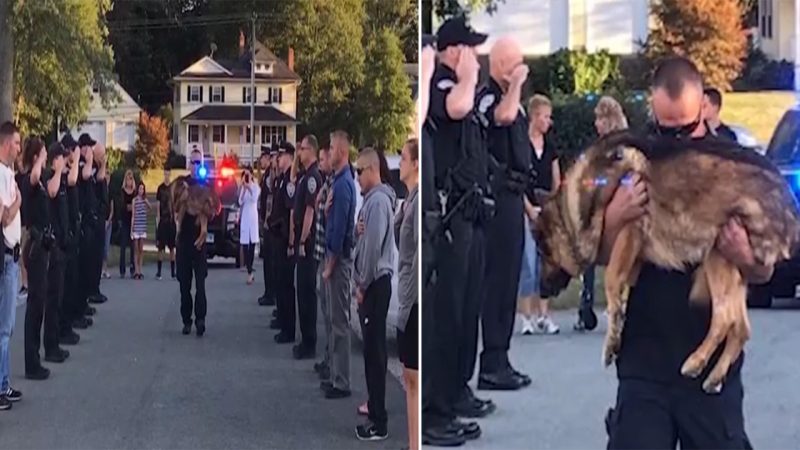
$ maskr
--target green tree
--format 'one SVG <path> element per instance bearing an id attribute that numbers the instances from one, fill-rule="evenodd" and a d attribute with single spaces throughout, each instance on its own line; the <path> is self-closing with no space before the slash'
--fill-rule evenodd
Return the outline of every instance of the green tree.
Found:
<path id="1" fill-rule="evenodd" d="M 14 54 L 13 62 L 14 118 L 24 133 L 46 134 L 52 130 L 57 121 L 64 125 L 75 125 L 84 119 L 90 103 L 90 86 L 95 85 L 99 89 L 103 102 L 106 106 L 117 98 L 113 86 L 113 57 L 111 49 L 107 44 L 107 32 L 104 15 L 109 9 L 111 0 L 39 0 L 35 1 L 13 0 L 11 20 Z"/>
<path id="2" fill-rule="evenodd" d="M 163 168 L 169 153 L 169 141 L 167 128 L 159 116 L 150 116 L 145 113 L 141 114 L 137 130 L 137 137 L 134 149 L 134 157 L 136 162 L 136 166 L 142 171 Z"/>
<path id="3" fill-rule="evenodd" d="M 375 35 L 384 29 L 387 29 L 400 38 L 405 62 L 417 62 L 419 53 L 418 44 L 418 8 L 416 3 L 405 0 L 388 1 L 384 0 L 364 0 L 366 16 L 365 31 L 365 36 Z"/>
<path id="4" fill-rule="evenodd" d="M 422 0 L 422 29 L 423 33 L 431 34 L 435 31 L 433 28 L 433 15 L 445 19 L 453 16 L 462 15 L 468 16 L 475 11 L 485 10 L 490 14 L 494 13 L 500 5 L 506 1 L 504 0 Z"/>
<path id="5" fill-rule="evenodd" d="M 403 58 L 399 38 L 388 29 L 384 29 L 376 34 L 367 47 L 366 58 L 370 63 L 366 66 L 365 82 L 358 94 L 358 110 L 361 135 L 360 144 L 370 144 L 390 152 L 398 152 L 409 133 L 410 115 L 414 106 L 409 85 L 409 80 L 403 69 Z"/>
<path id="6" fill-rule="evenodd" d="M 654 62 L 665 56 L 677 54 L 687 57 L 693 61 L 704 76 L 705 82 L 712 86 L 726 90 L 730 88 L 730 82 L 737 78 L 742 68 L 742 61 L 746 54 L 746 39 L 742 26 L 743 10 L 741 0 L 663 0 L 652 4 L 652 11 L 657 20 L 655 28 L 651 31 L 645 46 L 645 54 L 650 61 Z"/>

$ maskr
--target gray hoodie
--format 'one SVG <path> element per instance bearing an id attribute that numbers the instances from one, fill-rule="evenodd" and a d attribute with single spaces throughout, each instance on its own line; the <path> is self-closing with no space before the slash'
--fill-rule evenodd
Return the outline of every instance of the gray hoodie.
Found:
<path id="1" fill-rule="evenodd" d="M 382 276 L 386 275 L 393 276 L 395 265 L 395 243 L 393 225 L 394 209 L 396 202 L 396 195 L 394 191 L 389 185 L 382 184 L 373 188 L 366 196 L 358 217 L 359 221 L 363 221 L 365 225 L 365 230 L 358 238 L 355 251 L 355 261 L 354 265 L 356 286 L 366 292 L 369 285 Z"/>

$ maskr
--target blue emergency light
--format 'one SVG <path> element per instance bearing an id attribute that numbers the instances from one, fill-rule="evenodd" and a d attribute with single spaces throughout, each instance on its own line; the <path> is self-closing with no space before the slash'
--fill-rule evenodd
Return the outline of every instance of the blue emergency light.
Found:
<path id="1" fill-rule="evenodd" d="M 202 179 L 206 179 L 207 175 L 208 175 L 208 171 L 205 165 L 200 165 L 200 166 L 197 171 L 198 178 Z"/>

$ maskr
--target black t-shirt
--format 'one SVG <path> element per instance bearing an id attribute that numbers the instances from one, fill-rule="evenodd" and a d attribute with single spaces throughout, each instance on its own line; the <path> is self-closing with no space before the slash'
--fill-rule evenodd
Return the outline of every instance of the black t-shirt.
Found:
<path id="1" fill-rule="evenodd" d="M 24 182 L 28 193 L 27 198 L 23 198 L 23 202 L 27 200 L 29 204 L 29 211 L 30 227 L 42 233 L 50 224 L 50 201 L 46 186 L 48 182 L 53 175 L 53 171 L 49 169 L 43 169 L 39 182 L 35 185 L 31 185 L 30 174 L 26 174 Z"/>
<path id="2" fill-rule="evenodd" d="M 51 221 L 56 239 L 60 246 L 65 249 L 70 242 L 72 231 L 69 220 L 69 205 L 67 189 L 67 174 L 62 174 L 58 193 L 55 198 L 50 199 L 50 209 Z"/>
<path id="3" fill-rule="evenodd" d="M 487 125 L 488 151 L 498 163 L 515 172 L 522 173 L 527 173 L 530 166 L 533 149 L 528 136 L 528 117 L 520 104 L 516 118 L 512 124 L 504 126 L 497 125 L 494 117 L 496 108 L 502 100 L 504 94 L 500 86 L 494 79 L 490 79 L 487 87 L 482 90 L 476 101 L 479 113 L 485 117 L 484 123 Z"/>
<path id="4" fill-rule="evenodd" d="M 446 187 L 448 173 L 452 173 L 453 188 L 457 191 L 465 191 L 475 184 L 483 187 L 488 183 L 486 141 L 485 132 L 475 109 L 462 120 L 453 120 L 449 117 L 446 107 L 447 97 L 457 82 L 456 73 L 446 66 L 438 64 L 433 74 L 429 108 L 429 119 L 433 128 L 432 136 L 434 148 L 435 184 L 441 189 Z"/>
<path id="5" fill-rule="evenodd" d="M 292 184 L 292 195 L 289 195 L 289 170 L 277 176 L 275 180 L 273 201 L 272 208 L 268 221 L 270 232 L 278 236 L 287 243 L 289 239 L 289 224 L 292 201 L 293 201 L 294 189 Z"/>
<path id="6" fill-rule="evenodd" d="M 316 208 L 316 201 L 318 193 L 322 185 L 322 177 L 319 171 L 317 162 L 315 162 L 304 171 L 302 175 L 298 177 L 298 181 L 294 198 L 295 245 L 298 249 L 301 243 L 306 207 Z M 312 214 L 310 231 L 305 244 L 306 255 L 311 256 L 314 248 L 316 235 L 316 214 Z"/>
<path id="7" fill-rule="evenodd" d="M 536 174 L 535 180 L 526 191 L 527 199 L 534 205 L 540 204 L 536 199 L 534 193 L 534 189 L 544 190 L 548 192 L 552 190 L 552 186 L 554 174 L 552 169 L 553 163 L 558 157 L 556 152 L 552 145 L 550 145 L 547 137 L 544 138 L 544 149 L 540 157 L 537 156 L 532 143 L 531 146 L 531 167 L 535 170 Z"/>
<path id="8" fill-rule="evenodd" d="M 156 196 L 159 203 L 160 215 L 160 221 L 167 221 L 172 221 L 170 190 L 169 186 L 164 183 L 159 185 L 157 191 Z"/>
<path id="9" fill-rule="evenodd" d="M 619 378 L 633 378 L 676 385 L 682 385 L 698 389 L 716 363 L 722 348 L 717 349 L 703 373 L 694 380 L 682 376 L 680 370 L 686 358 L 697 349 L 708 333 L 711 314 L 710 305 L 698 306 L 689 302 L 689 295 L 693 281 L 694 269 L 681 272 L 659 268 L 651 264 L 644 264 L 635 285 L 630 292 L 617 367 Z M 731 366 L 727 376 L 729 381 L 735 377 L 739 377 L 744 355 Z"/>
<path id="10" fill-rule="evenodd" d="M 132 202 L 136 195 L 136 190 L 129 194 L 123 188 L 121 195 L 122 200 L 121 209 L 121 215 L 123 224 L 130 228 L 132 223 L 132 210 L 129 210 L 128 206 L 132 206 Z"/>
<path id="11" fill-rule="evenodd" d="M 84 180 L 82 173 L 85 161 L 81 160 L 79 166 L 78 188 L 80 193 L 79 197 L 82 222 L 87 225 L 92 225 L 97 224 L 100 217 L 97 193 L 95 186 L 95 177 L 94 173 L 89 179 Z"/>

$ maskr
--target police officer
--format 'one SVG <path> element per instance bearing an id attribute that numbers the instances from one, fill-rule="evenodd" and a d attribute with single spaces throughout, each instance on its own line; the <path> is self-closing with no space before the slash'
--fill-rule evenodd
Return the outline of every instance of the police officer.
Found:
<path id="1" fill-rule="evenodd" d="M 524 217 L 523 192 L 528 184 L 532 150 L 528 135 L 528 120 L 520 103 L 522 88 L 527 78 L 528 68 L 524 63 L 520 46 L 512 38 L 502 38 L 495 43 L 490 54 L 490 80 L 476 102 L 484 125 L 488 128 L 492 189 L 496 197 L 496 215 L 487 228 L 487 243 L 486 284 L 482 314 L 483 347 L 478 385 L 479 389 L 516 390 L 531 383 L 530 378 L 514 370 L 510 364 L 508 354 L 515 318 L 517 294 L 523 250 Z M 482 413 L 481 404 L 465 398 L 466 403 L 458 405 L 466 412 Z"/>
<path id="2" fill-rule="evenodd" d="M 48 295 L 52 293 L 47 287 L 51 277 L 48 271 L 51 253 L 56 246 L 56 238 L 51 218 L 52 199 L 56 198 L 60 190 L 61 177 L 54 174 L 60 174 L 64 166 L 64 147 L 59 143 L 55 143 L 46 151 L 41 140 L 33 138 L 26 145 L 24 157 L 26 164 L 31 170 L 25 179 L 28 184 L 25 190 L 28 194 L 24 201 L 28 201 L 30 206 L 30 237 L 26 249 L 30 281 L 30 287 L 25 317 L 25 375 L 27 379 L 42 380 L 48 378 L 50 373 L 40 362 L 40 348 L 42 329 L 42 323 L 44 318 L 44 338 L 45 360 L 49 362 L 60 363 L 65 361 L 70 354 L 58 346 L 58 308 L 57 297 Z"/>
<path id="3" fill-rule="evenodd" d="M 276 286 L 276 302 L 277 319 L 280 331 L 274 338 L 277 343 L 290 343 L 295 341 L 295 293 L 292 261 L 288 254 L 290 238 L 290 217 L 295 194 L 295 185 L 290 179 L 290 172 L 295 150 L 291 143 L 285 142 L 280 144 L 279 155 L 277 161 L 277 174 L 274 187 L 273 205 L 268 220 L 268 232 L 272 240 L 271 245 L 271 258 L 275 263 Z"/>
<path id="4" fill-rule="evenodd" d="M 293 350 L 294 359 L 314 359 L 316 344 L 317 307 L 316 284 L 317 262 L 314 256 L 316 237 L 316 219 L 317 195 L 322 185 L 322 178 L 318 165 L 318 141 L 314 135 L 308 135 L 301 140 L 298 156 L 303 169 L 298 178 L 292 214 L 293 234 L 294 239 L 290 244 L 289 253 L 295 255 L 297 268 L 297 309 L 302 340 Z"/>
<path id="5" fill-rule="evenodd" d="M 59 329 L 61 345 L 76 345 L 81 338 L 73 329 L 73 323 L 80 319 L 84 319 L 85 310 L 80 310 L 80 303 L 78 299 L 78 255 L 80 232 L 80 223 L 78 189 L 77 184 L 79 173 L 79 165 L 80 151 L 77 143 L 71 134 L 67 134 L 60 140 L 65 149 L 70 155 L 67 164 L 69 170 L 66 181 L 62 179 L 66 192 L 69 230 L 70 235 L 65 252 L 65 263 L 62 306 Z"/>
<path id="6" fill-rule="evenodd" d="M 91 277 L 91 286 L 90 295 L 88 301 L 91 303 L 105 303 L 108 299 L 100 290 L 100 283 L 102 272 L 105 235 L 105 224 L 110 214 L 110 202 L 108 190 L 106 160 L 106 150 L 103 144 L 96 143 L 92 146 L 93 158 L 92 175 L 91 179 L 95 194 L 98 218 L 97 225 L 93 232 L 98 244 L 95 247 Z M 94 307 L 87 307 L 87 314 L 94 315 L 95 311 Z"/>
<path id="7" fill-rule="evenodd" d="M 439 348 L 440 374 L 433 379 L 435 385 L 426 390 L 426 395 L 439 397 L 425 400 L 451 410 L 423 416 L 423 443 L 440 444 L 439 436 L 451 433 L 454 428 L 466 439 L 475 439 L 481 434 L 477 423 L 463 423 L 451 420 L 455 404 L 471 394 L 465 383 L 472 376 L 466 372 L 474 367 L 477 353 L 477 337 L 484 263 L 482 222 L 486 217 L 485 201 L 488 180 L 484 131 L 476 113 L 475 100 L 479 71 L 475 47 L 485 42 L 487 36 L 474 31 L 461 16 L 444 21 L 437 33 L 438 64 L 433 75 L 428 116 L 434 151 L 435 180 L 443 216 L 450 216 L 446 225 L 446 236 L 436 248 L 437 278 L 435 293 L 435 345 Z"/>
<path id="8" fill-rule="evenodd" d="M 258 300 L 258 304 L 262 306 L 274 306 L 276 303 L 273 259 L 269 257 L 270 251 L 270 241 L 267 231 L 267 221 L 273 201 L 272 184 L 274 177 L 272 174 L 273 170 L 271 164 L 271 153 L 273 149 L 277 154 L 277 144 L 270 146 L 262 145 L 261 150 L 261 155 L 259 162 L 262 173 L 260 181 L 259 218 L 260 223 L 263 224 L 264 230 L 262 244 L 260 251 L 263 262 L 263 272 L 265 289 L 264 294 Z"/>
<path id="9" fill-rule="evenodd" d="M 186 212 L 182 218 L 179 225 L 176 246 L 176 261 L 177 277 L 180 285 L 181 307 L 181 313 L 183 324 L 182 333 L 187 336 L 191 331 L 193 311 L 197 337 L 202 337 L 206 329 L 205 323 L 207 304 L 205 285 L 205 280 L 207 276 L 207 253 L 204 242 L 196 247 L 196 243 L 201 233 L 201 228 L 197 223 L 197 217 Z M 180 178 L 190 186 L 204 182 L 199 176 L 203 161 L 202 153 L 197 149 L 193 149 L 190 155 L 190 174 Z M 193 277 L 195 281 L 195 298 L 192 298 L 191 290 Z"/>
<path id="10" fill-rule="evenodd" d="M 77 309 L 84 314 L 90 313 L 92 310 L 88 303 L 91 296 L 94 303 L 99 303 L 105 300 L 96 295 L 95 267 L 99 256 L 104 239 L 98 239 L 98 230 L 103 230 L 103 224 L 100 217 L 95 181 L 96 171 L 94 167 L 94 147 L 96 143 L 88 134 L 84 133 L 78 138 L 78 145 L 80 149 L 79 173 L 78 182 L 81 222 L 81 230 L 79 254 Z M 85 328 L 93 324 L 91 318 L 79 318 L 72 325 L 77 328 Z"/>

